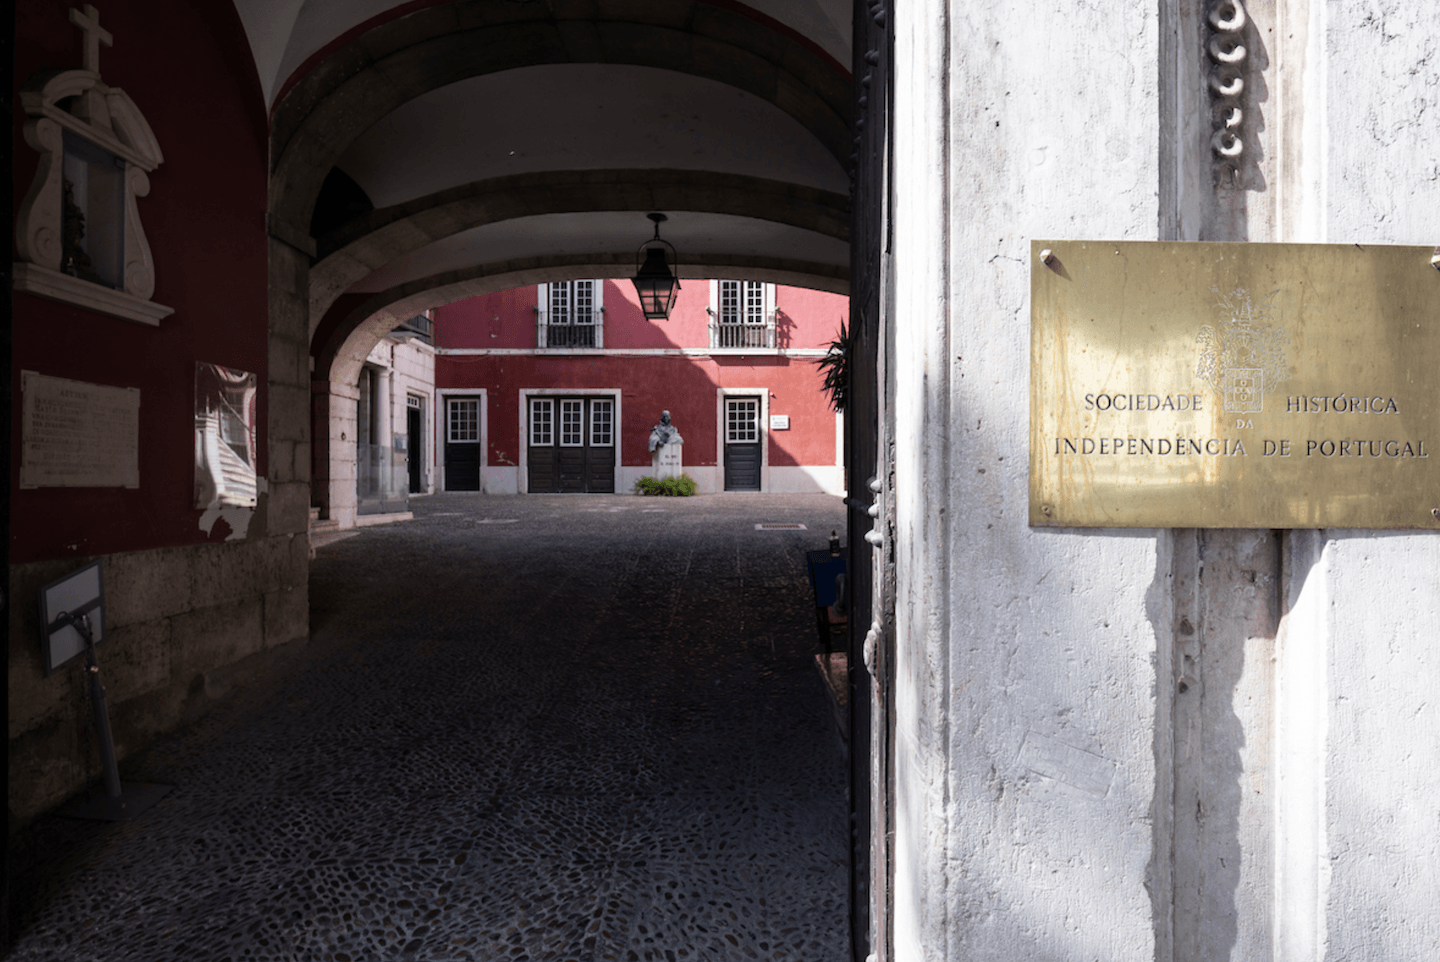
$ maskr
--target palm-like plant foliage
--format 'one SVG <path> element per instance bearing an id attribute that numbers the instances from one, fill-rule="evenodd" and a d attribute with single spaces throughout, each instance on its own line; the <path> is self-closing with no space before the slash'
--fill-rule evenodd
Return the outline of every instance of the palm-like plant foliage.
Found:
<path id="1" fill-rule="evenodd" d="M 829 395 L 832 408 L 837 411 L 844 411 L 849 381 L 849 363 L 852 344 L 845 322 L 842 321 L 837 337 L 828 344 L 827 354 L 816 361 L 821 370 L 822 378 L 822 389 Z"/>

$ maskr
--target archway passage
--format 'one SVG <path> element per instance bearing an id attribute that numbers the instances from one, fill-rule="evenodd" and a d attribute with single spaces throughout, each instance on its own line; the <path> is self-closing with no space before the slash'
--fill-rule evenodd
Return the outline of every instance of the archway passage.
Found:
<path id="1" fill-rule="evenodd" d="M 834 497 L 758 496 L 679 499 L 442 496 L 424 501 L 412 523 L 368 530 L 322 549 L 312 566 L 312 642 L 229 707 L 131 761 L 133 776 L 179 785 L 139 832 L 48 819 L 34 827 L 16 870 L 18 957 L 61 954 L 79 929 L 89 955 L 115 958 L 143 946 L 147 960 L 241 957 L 247 952 L 314 958 L 502 959 L 842 959 L 848 957 L 845 778 L 842 746 L 814 661 L 816 641 L 803 555 L 844 518 Z M 766 521 L 806 525 L 805 530 L 756 530 Z"/>
<path id="2" fill-rule="evenodd" d="M 685 278 L 741 278 L 845 293 L 849 280 L 849 137 L 848 6 L 826 2 L 746 6 L 724 3 L 483 4 L 463 1 L 392 10 L 357 24 L 303 10 L 282 57 L 272 50 L 279 74 L 263 79 L 274 98 L 271 141 L 272 327 L 277 338 L 306 337 L 311 375 L 313 508 L 342 527 L 351 522 L 346 473 L 325 469 L 351 440 L 320 428 L 353 420 L 358 372 L 378 338 L 420 311 L 486 292 L 577 277 L 620 278 L 634 273 L 636 245 L 648 237 L 647 211 L 666 212 L 665 236 L 679 248 L 678 271 Z"/>
<path id="3" fill-rule="evenodd" d="M 852 163 L 851 4 L 824 0 L 752 3 L 657 0 L 496 4 L 463 0 L 392 9 L 364 22 L 303 5 L 283 49 L 256 61 L 279 65 L 261 79 L 272 102 L 270 213 L 273 337 L 302 341 L 308 346 L 313 426 L 344 423 L 358 400 L 351 384 L 375 339 L 420 310 L 519 285 L 631 275 L 636 245 L 648 235 L 644 212 L 664 211 L 682 277 L 742 279 L 846 293 L 849 285 L 850 177 Z M 312 464 L 335 466 L 330 448 L 349 439 L 316 429 L 312 437 Z M 334 524 L 349 520 L 341 497 L 312 502 Z M 312 490 L 331 493 L 350 484 L 344 470 L 330 470 Z M 322 196 L 324 182 L 343 183 L 344 195 Z"/>

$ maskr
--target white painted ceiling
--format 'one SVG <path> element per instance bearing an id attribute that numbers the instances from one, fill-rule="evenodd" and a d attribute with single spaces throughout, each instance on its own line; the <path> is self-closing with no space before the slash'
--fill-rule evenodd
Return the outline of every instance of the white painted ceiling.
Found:
<path id="1" fill-rule="evenodd" d="M 664 168 L 729 172 L 783 181 L 843 193 L 848 177 L 835 158 L 792 117 L 759 97 L 715 81 L 661 69 L 629 65 L 561 64 L 525 68 L 477 77 L 443 87 L 410 101 L 369 129 L 350 146 L 337 165 L 363 188 L 376 207 L 385 207 L 484 178 L 539 171 Z"/>
<path id="2" fill-rule="evenodd" d="M 304 64 L 305 60 L 350 30 L 405 4 L 387 0 L 235 0 L 235 5 L 247 33 L 267 105 L 271 105 L 287 79 Z M 751 0 L 746 6 L 788 27 L 816 44 L 843 65 L 850 64 L 851 6 L 848 0 Z"/>

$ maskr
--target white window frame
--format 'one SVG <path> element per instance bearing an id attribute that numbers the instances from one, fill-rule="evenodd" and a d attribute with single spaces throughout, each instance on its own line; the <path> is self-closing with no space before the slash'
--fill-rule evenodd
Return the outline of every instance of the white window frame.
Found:
<path id="1" fill-rule="evenodd" d="M 444 476 L 444 448 L 448 434 L 448 402 L 453 398 L 478 397 L 479 401 L 481 460 L 481 482 L 480 491 L 463 493 L 486 493 L 485 473 L 488 461 L 488 397 L 486 388 L 437 388 L 434 393 L 431 408 L 427 415 L 427 432 L 432 438 L 429 457 L 432 465 L 434 480 L 433 491 L 446 492 L 446 480 Z"/>
<path id="2" fill-rule="evenodd" d="M 447 444 L 454 443 L 478 443 L 481 435 L 480 422 L 480 399 L 476 397 L 458 397 L 447 399 L 445 414 L 445 440 Z M 458 409 L 459 405 L 464 402 L 474 402 L 474 437 L 455 437 L 455 421 L 452 416 L 452 412 Z"/>
<path id="3" fill-rule="evenodd" d="M 617 484 L 617 493 L 621 493 L 624 481 L 621 455 L 622 445 L 622 390 L 618 388 L 521 388 L 518 393 L 519 437 L 528 439 L 528 423 L 530 400 L 537 398 L 594 397 L 607 398 L 612 401 L 613 433 L 613 446 Z M 518 493 L 528 495 L 528 444 L 521 444 L 518 461 Z"/>
<path id="4" fill-rule="evenodd" d="M 747 444 L 758 443 L 760 439 L 759 410 L 761 405 L 758 396 L 735 396 L 725 398 L 725 421 L 724 428 L 726 444 Z M 742 411 L 742 405 L 753 405 L 754 415 L 752 423 L 753 427 L 746 437 L 737 437 L 735 427 L 739 422 L 729 415 Z"/>
<path id="5" fill-rule="evenodd" d="M 555 439 L 557 425 L 554 400 L 550 398 L 535 398 L 527 402 L 527 445 L 535 447 L 554 447 Z M 536 413 L 543 409 L 546 413 L 544 441 L 538 438 Z"/>
<path id="6" fill-rule="evenodd" d="M 536 348 L 562 351 L 576 351 L 599 350 L 604 349 L 604 306 L 603 301 L 604 279 L 581 278 L 576 280 L 537 285 L 537 339 Z M 591 283 L 593 293 L 592 311 L 594 332 L 594 343 L 592 347 L 550 347 L 549 329 L 552 325 L 551 296 L 553 286 L 569 285 L 572 303 L 574 286 L 578 281 Z M 568 322 L 554 326 L 575 326 Z"/>
<path id="7" fill-rule="evenodd" d="M 584 399 L 561 398 L 558 404 L 560 415 L 557 421 L 558 445 L 562 447 L 586 447 L 587 427 L 584 408 Z M 569 418 L 573 413 L 575 429 L 573 433 L 568 430 L 570 423 Z M 542 399 L 536 399 L 537 403 Z"/>
<path id="8" fill-rule="evenodd" d="M 777 350 L 775 336 L 775 284 L 737 279 L 724 280 L 712 279 L 709 283 L 709 306 L 707 310 L 709 318 L 709 348 L 715 352 L 731 352 L 744 354 L 773 353 Z M 738 326 L 763 328 L 763 347 L 721 347 L 721 328 L 732 326 L 722 323 L 722 284 L 735 283 L 741 285 L 739 292 L 742 302 L 741 309 L 743 313 L 744 284 L 759 283 L 763 291 L 763 314 L 760 324 L 751 324 L 744 321 Z"/>
<path id="9" fill-rule="evenodd" d="M 771 487 L 769 457 L 769 390 L 762 387 L 721 387 L 717 389 L 716 414 L 716 490 L 724 491 L 724 451 L 727 433 L 726 414 L 726 402 L 728 398 L 758 397 L 760 402 L 757 424 L 761 454 L 761 492 L 769 491 Z"/>
<path id="10" fill-rule="evenodd" d="M 592 400 L 588 427 L 589 431 L 590 445 L 594 447 L 614 447 L 615 422 L 614 415 L 614 404 L 609 398 L 600 398 Z M 603 431 L 597 430 L 597 415 L 603 409 L 606 414 Z M 603 444 L 596 438 L 603 436 L 605 440 Z"/>

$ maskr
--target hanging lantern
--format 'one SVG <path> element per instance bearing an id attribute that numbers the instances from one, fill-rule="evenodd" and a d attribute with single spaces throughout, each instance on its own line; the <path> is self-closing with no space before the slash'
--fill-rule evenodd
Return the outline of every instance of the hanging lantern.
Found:
<path id="1" fill-rule="evenodd" d="M 633 280 L 644 316 L 650 320 L 666 320 L 673 306 L 679 283 L 675 275 L 676 252 L 674 246 L 659 237 L 659 225 L 667 219 L 662 213 L 650 213 L 646 216 L 655 223 L 655 234 L 653 238 L 641 245 L 637 254 L 637 273 Z"/>

